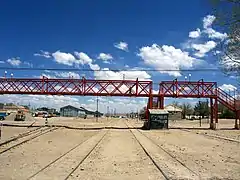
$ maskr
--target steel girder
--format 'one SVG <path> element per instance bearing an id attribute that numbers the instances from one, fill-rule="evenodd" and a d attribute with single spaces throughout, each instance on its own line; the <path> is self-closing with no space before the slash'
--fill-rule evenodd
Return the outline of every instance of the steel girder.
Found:
<path id="1" fill-rule="evenodd" d="M 174 97 L 197 98 L 205 98 L 216 97 L 217 82 L 211 82 L 195 81 L 197 82 L 191 81 L 180 81 L 174 80 L 176 81 L 164 81 L 160 83 L 160 89 L 159 94 L 160 96 L 169 97 Z"/>
<path id="2" fill-rule="evenodd" d="M 71 95 L 94 96 L 125 96 L 132 97 L 130 96 L 141 97 L 150 97 L 152 93 L 152 81 L 148 81 L 130 80 L 100 80 L 78 79 L 50 79 L 46 78 L 38 79 L 31 79 L 9 78 L 2 78 L 0 81 L 0 94 L 31 94 L 54 95 Z"/>

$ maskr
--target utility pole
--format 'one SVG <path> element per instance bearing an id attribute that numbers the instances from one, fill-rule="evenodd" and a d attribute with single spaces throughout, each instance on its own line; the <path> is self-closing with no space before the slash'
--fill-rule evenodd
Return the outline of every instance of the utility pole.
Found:
<path id="1" fill-rule="evenodd" d="M 96 119 L 97 123 L 98 121 L 98 106 L 99 100 L 97 95 L 97 106 Z"/>
<path id="2" fill-rule="evenodd" d="M 109 111 L 109 106 L 107 106 L 107 121 L 109 117 L 110 116 Z"/>

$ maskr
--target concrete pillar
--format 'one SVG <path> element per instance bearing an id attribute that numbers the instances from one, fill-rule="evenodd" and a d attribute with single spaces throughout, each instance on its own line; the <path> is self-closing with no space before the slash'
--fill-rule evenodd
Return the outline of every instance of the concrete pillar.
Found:
<path id="1" fill-rule="evenodd" d="M 210 129 L 215 130 L 216 130 L 216 123 L 210 123 Z"/>
<path id="2" fill-rule="evenodd" d="M 160 99 L 160 109 L 164 109 L 164 96 L 161 96 Z"/>
<path id="3" fill-rule="evenodd" d="M 238 119 L 236 117 L 235 122 L 234 130 L 235 129 L 240 129 L 240 124 Z"/>
<path id="4" fill-rule="evenodd" d="M 218 123 L 218 105 L 217 98 L 215 98 L 214 108 L 215 110 L 215 123 Z"/>
<path id="5" fill-rule="evenodd" d="M 239 129 L 240 131 L 240 111 L 239 109 L 236 113 L 235 124 L 234 128 L 237 129 Z"/>
<path id="6" fill-rule="evenodd" d="M 161 99 L 162 98 L 158 97 L 157 105 L 157 109 L 159 109 L 161 106 L 161 101 L 160 103 Z"/>
<path id="7" fill-rule="evenodd" d="M 214 125 L 215 124 L 213 127 L 214 130 L 216 130 L 218 126 L 218 105 L 217 98 L 215 98 L 214 101 L 214 109 L 215 121 Z"/>
<path id="8" fill-rule="evenodd" d="M 210 129 L 216 129 L 216 125 L 214 121 L 214 111 L 213 98 L 210 98 L 210 112 L 211 110 L 210 119 Z"/>

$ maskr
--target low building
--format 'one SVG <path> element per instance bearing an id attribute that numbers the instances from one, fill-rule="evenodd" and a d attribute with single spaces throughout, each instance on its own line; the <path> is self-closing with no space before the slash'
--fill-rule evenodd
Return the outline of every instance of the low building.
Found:
<path id="1" fill-rule="evenodd" d="M 4 108 L 0 110 L 5 111 L 8 113 L 15 113 L 20 110 L 24 112 L 29 112 L 29 109 L 27 109 L 23 106 L 16 105 L 12 104 L 6 104 L 5 106 L 4 104 L 2 108 Z"/>
<path id="2" fill-rule="evenodd" d="M 101 117 L 103 114 L 99 112 L 95 111 L 91 111 L 86 109 L 82 107 L 78 108 L 70 105 L 66 106 L 65 106 L 61 108 L 60 109 L 60 114 L 61 116 L 70 117 L 84 117 L 88 116 L 89 117 L 93 116 L 94 118 L 94 116 L 97 117 L 95 116 Z"/>
<path id="3" fill-rule="evenodd" d="M 84 115 L 86 114 L 85 111 L 82 110 L 73 106 L 69 105 L 68 105 L 66 106 L 65 106 L 61 108 L 60 109 L 60 115 L 66 117 L 76 117 L 80 116 L 84 114 Z"/>
<path id="4" fill-rule="evenodd" d="M 174 105 L 168 105 L 164 107 L 164 110 L 168 111 L 169 115 L 169 120 L 178 120 L 182 119 L 182 111 L 184 111 L 180 108 Z"/>
<path id="5" fill-rule="evenodd" d="M 81 110 L 85 112 L 87 116 L 92 116 L 96 117 L 96 116 L 100 117 L 103 116 L 103 113 L 95 111 L 91 111 L 84 108 L 85 107 L 80 107 L 80 111 Z"/>

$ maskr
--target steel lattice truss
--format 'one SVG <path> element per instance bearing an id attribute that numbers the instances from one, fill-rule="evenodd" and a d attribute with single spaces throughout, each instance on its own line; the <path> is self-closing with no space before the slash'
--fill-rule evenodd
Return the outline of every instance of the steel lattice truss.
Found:
<path id="1" fill-rule="evenodd" d="M 152 81 L 125 80 L 99 80 L 77 79 L 49 79 L 45 78 L 41 79 L 27 79 L 5 78 L 0 80 L 0 94 L 32 94 L 55 95 L 72 95 L 95 96 L 125 96 L 132 97 L 130 96 L 143 97 L 149 97 L 152 92 Z"/>
<path id="2" fill-rule="evenodd" d="M 159 92 L 161 96 L 170 97 L 174 97 L 197 98 L 204 97 L 208 98 L 212 97 L 216 97 L 216 90 L 217 86 L 216 82 L 205 82 L 199 81 L 195 82 L 181 81 L 164 81 L 160 83 L 160 90 Z"/>
<path id="3" fill-rule="evenodd" d="M 229 108 L 229 109 L 233 111 L 238 110 L 239 110 L 239 104 L 237 103 L 238 101 L 233 97 L 224 91 L 219 88 L 217 90 L 218 101 L 222 104 Z"/>
<path id="4" fill-rule="evenodd" d="M 38 79 L 31 79 L 9 78 L 2 78 L 0 81 L 0 94 L 31 94 L 54 95 L 69 95 L 92 96 L 115 96 L 138 97 L 149 97 L 149 102 L 148 107 L 152 108 L 153 101 L 153 97 L 157 98 L 158 107 L 163 108 L 164 104 L 164 97 L 203 98 L 212 98 L 217 99 L 217 101 L 228 107 L 231 110 L 235 111 L 240 109 L 240 103 L 236 99 L 217 87 L 217 82 L 207 82 L 199 81 L 195 82 L 191 81 L 164 81 L 160 83 L 159 94 L 152 94 L 152 81 L 127 80 L 100 80 L 78 79 L 50 79 L 46 78 Z"/>
<path id="5" fill-rule="evenodd" d="M 217 88 L 217 84 L 216 82 L 212 82 L 196 81 L 197 82 L 189 81 L 180 81 L 174 80 L 176 81 L 164 81 L 160 83 L 159 97 L 174 97 L 179 98 L 177 97 L 192 98 L 213 98 L 218 99 L 216 100 L 230 109 L 230 110 L 235 111 L 239 109 L 239 104 L 237 100 L 233 97 L 224 91 L 219 88 Z"/>

